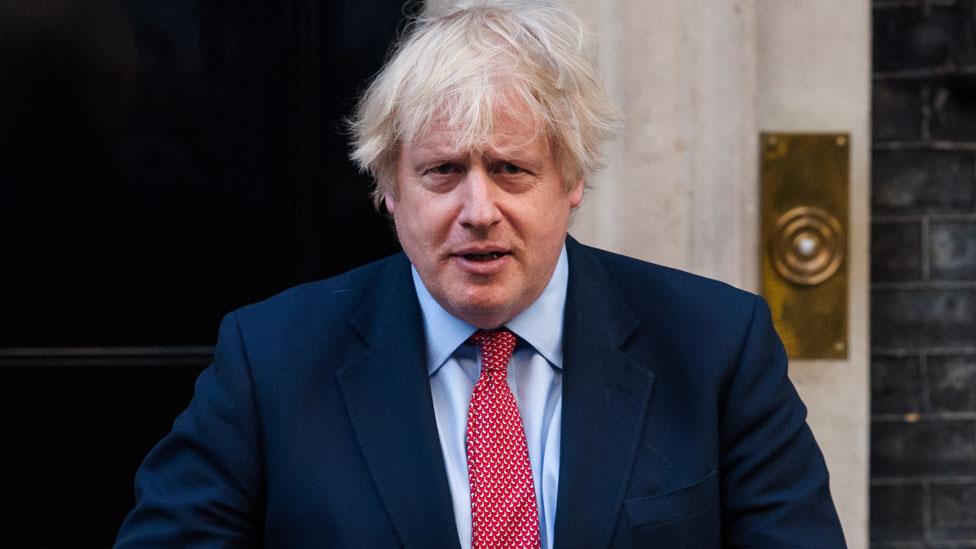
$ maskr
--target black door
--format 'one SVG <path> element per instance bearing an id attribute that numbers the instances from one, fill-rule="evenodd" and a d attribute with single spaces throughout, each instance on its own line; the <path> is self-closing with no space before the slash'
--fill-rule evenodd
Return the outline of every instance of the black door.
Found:
<path id="1" fill-rule="evenodd" d="M 304 281 L 327 277 L 397 250 L 386 221 L 369 205 L 367 180 L 350 164 L 344 123 L 368 77 L 377 71 L 405 15 L 418 7 L 394 0 L 284 1 L 235 0 L 0 0 L 0 423 L 2 480 L 0 525 L 5 547 L 107 546 L 133 500 L 132 479 L 140 460 L 191 398 L 193 379 L 207 363 L 222 314 Z"/>

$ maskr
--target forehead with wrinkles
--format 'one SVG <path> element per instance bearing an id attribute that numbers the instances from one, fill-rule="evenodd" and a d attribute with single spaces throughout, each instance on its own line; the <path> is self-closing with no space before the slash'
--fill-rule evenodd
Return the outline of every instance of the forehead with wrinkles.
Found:
<path id="1" fill-rule="evenodd" d="M 434 119 L 428 127 L 419 129 L 417 134 L 407 142 L 414 148 L 428 153 L 449 156 L 458 156 L 473 153 L 482 153 L 491 156 L 503 156 L 514 155 L 526 149 L 536 147 L 540 139 L 544 142 L 544 149 L 548 150 L 551 146 L 547 131 L 528 109 L 517 105 L 500 105 L 487 124 L 483 127 L 475 129 L 468 127 L 454 127 L 446 116 L 441 116 Z"/>

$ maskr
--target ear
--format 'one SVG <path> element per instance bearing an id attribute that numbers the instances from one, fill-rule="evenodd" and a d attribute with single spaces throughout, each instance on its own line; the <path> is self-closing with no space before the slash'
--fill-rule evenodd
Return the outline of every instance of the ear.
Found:
<path id="1" fill-rule="evenodd" d="M 575 209 L 581 204 L 585 186 L 585 182 L 583 178 L 580 178 L 574 187 L 569 191 L 568 195 L 571 208 Z"/>
<path id="2" fill-rule="evenodd" d="M 396 202 L 395 197 L 390 193 L 388 192 L 383 194 L 383 201 L 386 208 L 389 213 L 392 214 L 395 212 Z"/>

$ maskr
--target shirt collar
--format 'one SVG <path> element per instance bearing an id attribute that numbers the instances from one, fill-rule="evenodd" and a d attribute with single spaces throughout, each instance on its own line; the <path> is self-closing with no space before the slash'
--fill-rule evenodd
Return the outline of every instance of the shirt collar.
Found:
<path id="1" fill-rule="evenodd" d="M 562 369 L 562 338 L 564 311 L 567 293 L 569 268 L 566 247 L 563 245 L 552 277 L 540 296 L 526 309 L 504 325 L 529 344 L 553 366 Z M 442 308 L 427 290 L 415 268 L 410 266 L 416 293 L 423 313 L 427 353 L 428 375 L 434 375 L 460 345 L 466 341 L 478 329 L 455 317 Z"/>

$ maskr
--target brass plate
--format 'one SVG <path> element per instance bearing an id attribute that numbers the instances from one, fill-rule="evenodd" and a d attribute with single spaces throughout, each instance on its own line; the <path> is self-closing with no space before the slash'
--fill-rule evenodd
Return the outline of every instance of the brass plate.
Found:
<path id="1" fill-rule="evenodd" d="M 848 263 L 847 257 L 849 226 L 849 136 L 845 134 L 798 134 L 762 133 L 761 138 L 761 209 L 762 293 L 769 303 L 775 325 L 791 359 L 845 359 L 848 355 Z"/>

